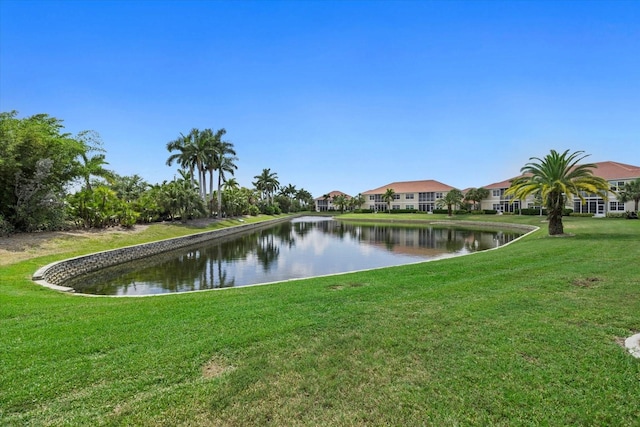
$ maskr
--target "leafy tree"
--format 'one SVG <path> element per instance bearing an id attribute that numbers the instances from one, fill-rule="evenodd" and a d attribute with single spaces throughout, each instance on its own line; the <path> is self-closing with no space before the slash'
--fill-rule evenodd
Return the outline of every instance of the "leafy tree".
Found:
<path id="1" fill-rule="evenodd" d="M 306 190 L 302 188 L 302 189 L 296 191 L 295 198 L 298 202 L 301 210 L 310 210 L 314 203 L 313 197 L 311 193 Z"/>
<path id="2" fill-rule="evenodd" d="M 549 154 L 542 159 L 535 157 L 529 159 L 537 161 L 527 163 L 520 171 L 525 175 L 514 180 L 504 195 L 512 195 L 516 198 L 523 200 L 530 195 L 539 193 L 543 200 L 547 209 L 550 235 L 559 235 L 564 233 L 562 218 L 563 212 L 567 199 L 577 196 L 584 202 L 583 192 L 594 194 L 601 194 L 604 198 L 609 188 L 608 182 L 602 178 L 594 176 L 592 170 L 598 167 L 593 163 L 578 164 L 589 155 L 584 155 L 582 150 L 570 154 L 568 149 L 561 154 L 552 149 Z"/>
<path id="3" fill-rule="evenodd" d="M 382 200 L 386 202 L 387 204 L 387 210 L 391 212 L 391 204 L 394 199 L 395 194 L 396 194 L 394 190 L 392 188 L 388 188 L 382 196 Z"/>
<path id="4" fill-rule="evenodd" d="M 136 174 L 129 176 L 121 176 L 116 174 L 112 174 L 111 183 L 110 187 L 114 190 L 119 198 L 127 202 L 133 202 L 138 200 L 150 186 L 143 178 Z"/>
<path id="5" fill-rule="evenodd" d="M 480 203 L 489 196 L 490 192 L 486 189 L 482 187 L 478 188 L 473 188 L 469 189 L 465 195 L 464 200 L 472 203 L 474 210 L 480 210 Z"/>
<path id="6" fill-rule="evenodd" d="M 437 200 L 436 205 L 438 208 L 442 208 L 446 207 L 448 211 L 448 216 L 453 216 L 453 207 L 461 204 L 464 198 L 462 191 L 454 188 L 446 193 L 446 195 L 442 198 Z"/>
<path id="7" fill-rule="evenodd" d="M 618 193 L 618 200 L 623 203 L 633 200 L 634 202 L 634 211 L 638 212 L 640 201 L 640 178 L 636 179 L 636 180 L 626 183 L 622 189 Z"/>
<path id="8" fill-rule="evenodd" d="M 87 150 L 84 144 L 63 131 L 62 121 L 44 114 L 40 114 L 21 119 L 17 117 L 17 111 L 0 113 L 0 214 L 6 222 L 16 226 L 20 230 L 28 226 L 22 219 L 17 219 L 18 198 L 21 197 L 21 215 L 25 215 L 25 194 L 17 195 L 17 180 L 39 180 L 42 175 L 44 165 L 40 161 L 48 159 L 46 184 L 47 190 L 56 195 L 63 195 L 65 187 L 80 175 L 79 164 L 76 159 Z M 29 203 L 35 203 L 35 194 L 43 194 L 39 191 L 31 195 Z"/>
<path id="9" fill-rule="evenodd" d="M 16 177 L 16 192 L 17 197 L 15 209 L 15 225 L 18 229 L 29 232 L 47 230 L 55 230 L 64 228 L 65 215 L 63 197 L 50 182 L 53 161 L 49 159 L 41 159 L 36 164 L 36 170 L 31 178 L 23 177 L 19 171 Z"/>

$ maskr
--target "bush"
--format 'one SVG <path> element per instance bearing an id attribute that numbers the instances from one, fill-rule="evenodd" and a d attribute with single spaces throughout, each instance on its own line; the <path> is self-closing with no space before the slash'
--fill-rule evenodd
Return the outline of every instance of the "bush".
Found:
<path id="1" fill-rule="evenodd" d="M 14 229 L 11 223 L 5 220 L 3 216 L 0 213 L 0 236 L 7 236 L 13 233 Z"/>
<path id="2" fill-rule="evenodd" d="M 485 214 L 489 214 L 493 215 L 497 214 L 497 210 L 490 209 L 486 209 L 482 211 Z"/>
<path id="3" fill-rule="evenodd" d="M 521 209 L 521 214 L 524 215 L 539 216 L 540 214 L 540 209 L 538 208 L 525 208 Z M 547 213 L 546 209 L 542 209 L 542 215 L 546 217 Z"/>
<path id="4" fill-rule="evenodd" d="M 410 213 L 414 213 L 418 212 L 417 209 L 394 209 L 388 212 L 392 214 Z"/>
<path id="5" fill-rule="evenodd" d="M 257 206 L 252 204 L 251 206 L 250 204 L 248 211 L 249 211 L 249 215 L 254 216 L 256 216 L 260 214 L 260 210 Z"/>

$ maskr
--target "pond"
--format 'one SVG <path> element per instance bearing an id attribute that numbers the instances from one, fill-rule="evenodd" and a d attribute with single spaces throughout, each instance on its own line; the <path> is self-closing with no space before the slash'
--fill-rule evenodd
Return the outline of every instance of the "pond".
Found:
<path id="1" fill-rule="evenodd" d="M 482 231 L 460 228 L 426 225 L 372 224 L 364 225 L 338 221 L 331 218 L 310 216 L 297 218 L 289 222 L 246 234 L 161 254 L 103 269 L 74 279 L 66 285 L 81 293 L 104 295 L 148 295 L 244 286 L 421 262 L 427 260 L 456 256 L 498 247 L 522 235 L 519 231 Z"/>

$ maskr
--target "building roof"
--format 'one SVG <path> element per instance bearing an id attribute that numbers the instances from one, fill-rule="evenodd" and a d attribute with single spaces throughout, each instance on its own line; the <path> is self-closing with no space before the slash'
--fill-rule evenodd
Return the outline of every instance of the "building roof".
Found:
<path id="1" fill-rule="evenodd" d="M 487 190 L 497 189 L 508 188 L 511 186 L 511 182 L 516 179 L 521 177 L 525 175 L 519 175 L 519 176 L 507 179 L 507 180 L 502 181 L 483 186 L 482 188 L 489 189 Z"/>
<path id="2" fill-rule="evenodd" d="M 611 161 L 607 161 L 603 162 L 593 162 L 596 168 L 592 170 L 594 176 L 601 177 L 608 181 L 615 180 L 624 180 L 640 178 L 640 167 Z M 524 175 L 520 175 L 515 177 L 499 182 L 484 186 L 482 187 L 490 190 L 492 189 L 509 188 L 513 180 Z"/>
<path id="3" fill-rule="evenodd" d="M 326 193 L 322 196 L 316 198 L 313 200 L 325 200 L 325 195 L 328 195 L 330 200 L 331 199 L 335 197 L 335 196 L 342 195 L 346 197 L 347 198 L 351 198 L 351 196 L 345 193 L 340 191 L 335 190 L 328 193 Z"/>
<path id="4" fill-rule="evenodd" d="M 420 180 L 418 181 L 412 181 L 394 182 L 362 193 L 363 195 L 372 194 L 384 194 L 388 188 L 393 189 L 395 193 L 399 194 L 404 193 L 427 192 L 446 192 L 455 188 L 435 180 Z"/>
<path id="5" fill-rule="evenodd" d="M 593 174 L 608 180 L 612 180 L 621 179 L 626 180 L 631 179 L 640 178 L 640 167 L 611 161 L 606 161 L 604 162 L 594 162 L 597 168 L 593 170 Z"/>

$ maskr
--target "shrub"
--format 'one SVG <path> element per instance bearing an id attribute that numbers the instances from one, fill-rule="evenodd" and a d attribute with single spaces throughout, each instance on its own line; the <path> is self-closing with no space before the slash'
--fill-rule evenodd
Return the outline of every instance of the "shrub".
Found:
<path id="1" fill-rule="evenodd" d="M 393 214 L 410 213 L 416 213 L 417 211 L 417 209 L 394 209 L 389 212 L 389 213 Z"/>
<path id="2" fill-rule="evenodd" d="M 12 233 L 13 233 L 14 229 L 11 223 L 5 220 L 4 218 L 0 213 L 0 236 L 6 236 Z"/>

